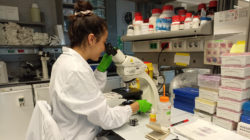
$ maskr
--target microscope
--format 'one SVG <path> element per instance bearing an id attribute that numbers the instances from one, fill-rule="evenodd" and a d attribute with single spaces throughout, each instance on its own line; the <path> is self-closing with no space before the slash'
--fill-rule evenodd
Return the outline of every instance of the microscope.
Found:
<path id="1" fill-rule="evenodd" d="M 150 77 L 144 70 L 148 67 L 141 60 L 137 58 L 132 56 L 124 55 L 119 49 L 115 49 L 110 43 L 106 43 L 105 46 L 106 52 L 108 55 L 112 55 L 112 59 L 116 66 L 118 75 L 120 76 L 126 85 L 123 92 L 125 91 L 128 94 L 138 93 L 138 91 L 134 91 L 134 89 L 129 88 L 129 83 L 136 79 L 137 77 L 140 81 L 140 85 L 142 92 L 142 99 L 146 99 L 148 102 L 152 103 L 152 109 L 157 112 L 157 107 L 159 100 L 159 96 L 157 88 L 154 82 Z"/>

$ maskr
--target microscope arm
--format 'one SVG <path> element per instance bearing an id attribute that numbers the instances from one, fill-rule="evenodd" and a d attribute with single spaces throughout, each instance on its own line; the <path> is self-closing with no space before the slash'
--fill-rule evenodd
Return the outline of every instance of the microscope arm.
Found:
<path id="1" fill-rule="evenodd" d="M 117 50 L 117 52 L 112 58 L 113 61 L 117 67 L 117 71 L 118 75 L 122 77 L 123 81 L 126 82 L 130 81 L 136 78 L 139 78 L 141 87 L 141 89 L 143 92 L 142 99 L 145 99 L 151 103 L 152 103 L 152 107 L 155 112 L 157 112 L 157 107 L 159 99 L 159 96 L 157 88 L 154 82 L 150 77 L 145 71 L 145 70 L 147 67 L 141 60 L 135 57 L 131 56 L 127 56 L 123 54 L 120 50 Z"/>

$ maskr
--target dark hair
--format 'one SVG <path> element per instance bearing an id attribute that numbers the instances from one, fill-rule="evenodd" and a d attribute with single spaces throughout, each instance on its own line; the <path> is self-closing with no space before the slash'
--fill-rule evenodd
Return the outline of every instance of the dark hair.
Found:
<path id="1" fill-rule="evenodd" d="M 83 0 L 79 0 L 75 3 L 74 8 L 74 13 L 78 13 L 77 14 L 71 15 L 70 18 L 70 22 L 69 31 L 68 33 L 71 44 L 71 48 L 75 46 L 78 46 L 82 44 L 87 38 L 90 33 L 93 33 L 97 39 L 97 43 L 99 41 L 101 37 L 107 29 L 107 25 L 105 20 L 96 15 L 91 13 L 87 14 L 80 13 L 84 11 L 91 10 L 92 12 L 93 8 L 92 6 L 87 0 L 86 2 Z"/>

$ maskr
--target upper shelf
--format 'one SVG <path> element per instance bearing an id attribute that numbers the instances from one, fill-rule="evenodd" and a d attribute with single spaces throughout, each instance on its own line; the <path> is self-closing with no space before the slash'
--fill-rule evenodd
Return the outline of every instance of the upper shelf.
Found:
<path id="1" fill-rule="evenodd" d="M 74 8 L 74 4 L 68 3 L 63 3 L 63 7 L 66 8 L 72 8 L 73 9 Z M 94 7 L 94 9 L 105 9 L 105 7 Z"/>
<path id="2" fill-rule="evenodd" d="M 29 22 L 13 21 L 14 20 L 0 20 L 0 23 L 5 23 L 12 22 L 16 23 L 20 25 L 27 26 L 38 26 L 42 27 L 45 26 L 45 23 L 41 23 Z"/>
<path id="3" fill-rule="evenodd" d="M 179 37 L 197 36 L 198 35 L 212 35 L 213 31 L 212 30 L 212 23 L 208 23 L 203 25 L 199 28 L 193 29 L 188 29 L 176 31 L 163 32 L 150 34 L 137 35 L 129 36 L 122 36 L 121 39 L 123 41 L 127 41 L 127 42 L 131 41 L 148 40 L 163 39 Z"/>

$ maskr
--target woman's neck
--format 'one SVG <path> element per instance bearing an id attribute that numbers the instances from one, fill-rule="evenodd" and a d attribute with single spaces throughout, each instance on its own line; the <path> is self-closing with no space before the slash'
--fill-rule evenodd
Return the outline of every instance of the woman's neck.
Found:
<path id="1" fill-rule="evenodd" d="M 83 49 L 83 48 L 79 46 L 75 46 L 74 48 L 73 46 L 73 50 L 75 50 L 77 52 L 87 61 L 89 58 L 87 54 L 88 54 L 86 49 Z"/>

